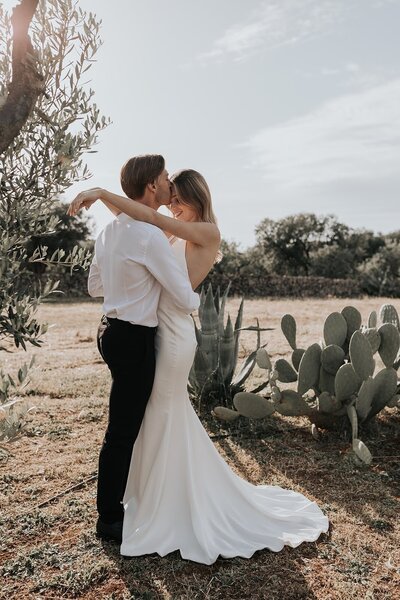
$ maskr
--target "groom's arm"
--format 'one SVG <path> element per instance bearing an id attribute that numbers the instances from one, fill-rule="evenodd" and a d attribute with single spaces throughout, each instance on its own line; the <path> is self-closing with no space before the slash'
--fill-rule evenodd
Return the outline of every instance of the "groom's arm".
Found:
<path id="1" fill-rule="evenodd" d="M 92 261 L 89 272 L 88 281 L 88 291 L 90 296 L 95 297 L 104 297 L 103 285 L 99 268 L 97 262 L 96 258 L 96 254 L 95 254 Z"/>
<path id="2" fill-rule="evenodd" d="M 144 262 L 146 267 L 165 289 L 170 294 L 178 308 L 189 314 L 198 309 L 200 302 L 199 295 L 192 290 L 189 278 L 177 261 L 169 244 L 165 236 L 158 230 L 156 230 L 148 243 Z"/>

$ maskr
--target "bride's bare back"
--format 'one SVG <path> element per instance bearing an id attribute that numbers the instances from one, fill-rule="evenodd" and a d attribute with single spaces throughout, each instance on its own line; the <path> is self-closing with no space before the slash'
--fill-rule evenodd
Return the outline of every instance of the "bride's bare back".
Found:
<path id="1" fill-rule="evenodd" d="M 203 246 L 187 241 L 186 246 L 186 260 L 189 276 L 193 290 L 195 290 L 204 280 L 212 268 L 215 262 L 219 247 L 219 241 Z"/>

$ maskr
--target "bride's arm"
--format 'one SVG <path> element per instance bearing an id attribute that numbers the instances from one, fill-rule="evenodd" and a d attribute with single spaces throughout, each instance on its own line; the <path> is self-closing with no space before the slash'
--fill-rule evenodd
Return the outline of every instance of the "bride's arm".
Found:
<path id="1" fill-rule="evenodd" d="M 111 210 L 110 205 L 134 219 L 152 224 L 165 231 L 180 238 L 192 242 L 201 246 L 206 246 L 220 239 L 220 234 L 216 225 L 212 223 L 198 222 L 185 222 L 163 215 L 155 210 L 143 204 L 107 191 L 100 188 L 80 193 L 70 206 L 70 214 L 75 214 L 83 205 L 88 207 L 97 199 L 101 199 Z"/>
<path id="2" fill-rule="evenodd" d="M 123 212 L 112 204 L 104 200 L 103 199 L 103 203 L 111 212 L 113 214 L 116 216 L 117 216 Z"/>
<path id="3" fill-rule="evenodd" d="M 204 246 L 219 239 L 219 231 L 216 225 L 212 223 L 196 222 L 185 222 L 166 216 L 143 204 L 112 193 L 102 189 L 101 199 L 107 203 L 112 205 L 122 212 L 135 219 L 149 223 L 182 239 Z"/>

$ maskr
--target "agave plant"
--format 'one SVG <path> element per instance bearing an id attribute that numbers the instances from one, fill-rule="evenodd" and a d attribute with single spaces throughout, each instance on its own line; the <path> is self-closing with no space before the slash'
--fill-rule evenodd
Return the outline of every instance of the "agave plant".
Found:
<path id="1" fill-rule="evenodd" d="M 221 411 L 219 407 L 214 410 L 218 417 L 232 420 L 240 415 L 255 418 L 261 418 L 277 412 L 286 416 L 307 416 L 311 421 L 313 435 L 318 436 L 318 427 L 327 428 L 349 421 L 351 425 L 353 449 L 356 455 L 368 465 L 372 459 L 371 453 L 358 436 L 359 425 L 369 422 L 386 406 L 400 406 L 397 375 L 400 343 L 399 320 L 395 308 L 390 305 L 383 305 L 378 316 L 374 311 L 369 317 L 368 326 L 362 327 L 362 316 L 356 308 L 349 306 L 344 308 L 341 313 L 336 312 L 329 315 L 324 323 L 324 339 L 319 343 L 314 343 L 306 349 L 297 348 L 296 339 L 296 320 L 290 315 L 284 315 L 281 322 L 282 330 L 292 350 L 291 363 L 283 359 L 277 360 L 273 369 L 270 360 L 264 349 L 259 349 L 257 358 L 259 365 L 268 371 L 271 389 L 270 398 L 265 398 L 252 394 L 238 394 L 234 399 L 235 411 Z M 385 367 L 375 374 L 375 364 L 374 355 L 378 352 Z M 297 383 L 297 389 L 282 389 L 282 384 Z"/>
<path id="2" fill-rule="evenodd" d="M 256 326 L 242 327 L 244 301 L 242 297 L 234 325 L 229 314 L 225 324 L 225 309 L 230 287 L 230 283 L 221 297 L 219 287 L 214 295 L 211 284 L 206 291 L 202 288 L 200 296 L 200 306 L 198 311 L 200 327 L 195 323 L 195 331 L 198 344 L 194 360 L 189 376 L 188 390 L 191 398 L 196 404 L 199 410 L 212 407 L 218 402 L 222 403 L 224 407 L 232 407 L 233 396 L 244 389 L 245 383 L 255 366 L 257 351 L 261 346 L 261 331 L 266 331 L 272 328 L 260 328 L 258 321 Z M 240 333 L 244 330 L 254 330 L 257 335 L 257 341 L 256 350 L 247 357 L 237 373 Z M 254 393 L 263 390 L 268 384 L 268 380 L 253 390 Z"/>

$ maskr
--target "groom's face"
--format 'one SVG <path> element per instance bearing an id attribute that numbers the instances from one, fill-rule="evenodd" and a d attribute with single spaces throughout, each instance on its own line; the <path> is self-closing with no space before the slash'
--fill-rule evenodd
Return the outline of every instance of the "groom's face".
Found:
<path id="1" fill-rule="evenodd" d="M 169 180 L 168 170 L 164 169 L 155 182 L 156 184 L 155 200 L 158 205 L 169 205 L 171 200 L 171 183 Z"/>

